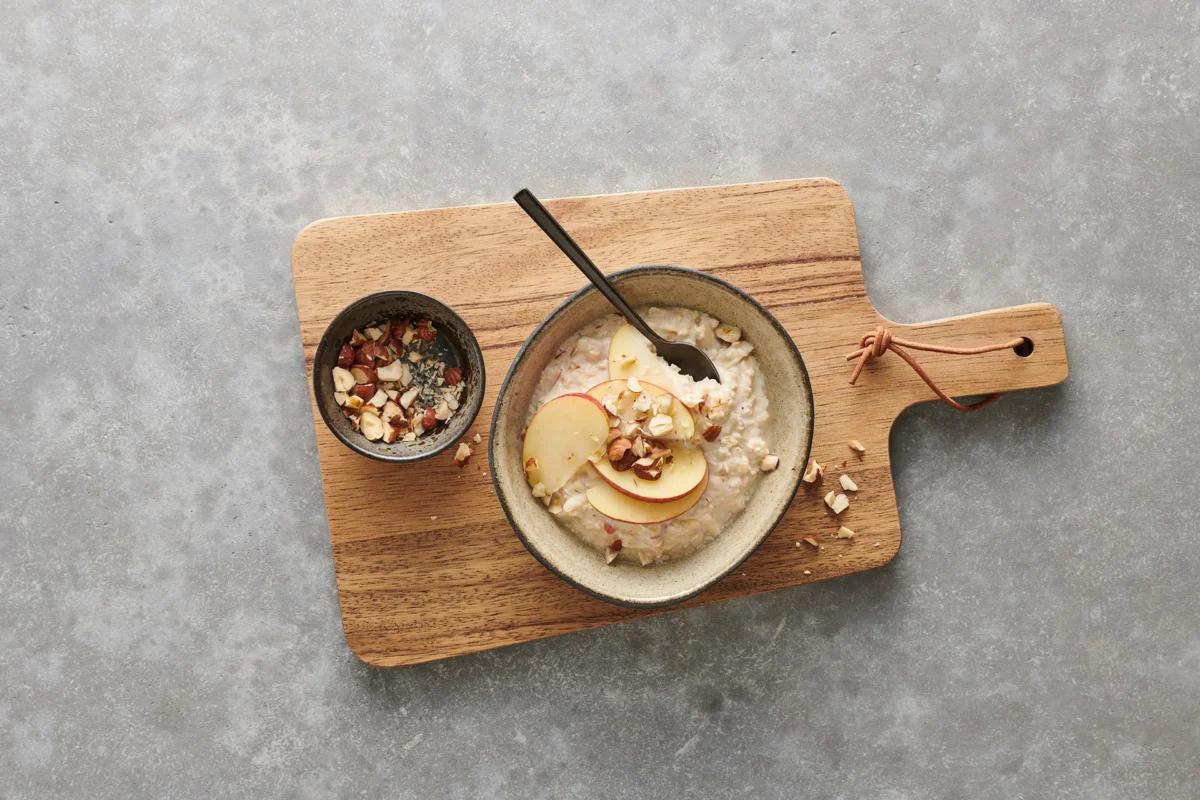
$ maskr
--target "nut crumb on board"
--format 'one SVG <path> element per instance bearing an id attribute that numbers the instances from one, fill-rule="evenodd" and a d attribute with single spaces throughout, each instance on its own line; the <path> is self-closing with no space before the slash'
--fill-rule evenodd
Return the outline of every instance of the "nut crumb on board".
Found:
<path id="1" fill-rule="evenodd" d="M 824 500 L 826 504 L 832 511 L 835 515 L 840 514 L 849 507 L 849 501 L 847 496 L 843 493 L 837 493 L 830 491 L 825 495 Z"/>
<path id="2" fill-rule="evenodd" d="M 848 445 L 851 449 L 857 453 L 862 454 L 866 452 L 866 448 L 859 440 L 855 439 L 848 440 Z"/>

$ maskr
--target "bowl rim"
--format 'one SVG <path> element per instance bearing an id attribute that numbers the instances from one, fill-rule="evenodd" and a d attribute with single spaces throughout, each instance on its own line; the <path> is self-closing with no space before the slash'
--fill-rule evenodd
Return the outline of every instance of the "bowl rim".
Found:
<path id="1" fill-rule="evenodd" d="M 459 442 L 478 416 L 486 390 L 486 369 L 479 370 L 478 388 L 466 409 L 466 413 L 457 418 L 467 420 L 463 426 L 463 433 L 456 437 L 448 437 L 445 442 L 430 450 L 412 454 L 396 454 L 382 453 L 348 438 L 333 424 L 327 411 L 319 396 L 317 366 L 321 356 L 332 345 L 331 332 L 339 321 L 355 312 L 360 307 L 381 298 L 398 299 L 418 299 L 429 304 L 448 317 L 457 320 L 465 332 L 467 340 L 457 343 L 475 353 L 482 366 L 483 362 L 482 350 L 471 328 L 461 316 L 443 302 L 423 293 L 409 290 L 381 290 L 356 299 L 345 307 L 329 321 L 314 352 L 311 381 L 314 401 L 325 425 L 338 441 L 358 454 L 385 463 L 402 464 L 419 462 L 444 452 Z"/>
<path id="2" fill-rule="evenodd" d="M 743 554 L 723 570 L 700 585 L 655 601 L 636 601 L 610 594 L 585 585 L 564 573 L 542 555 L 521 529 L 505 497 L 497 473 L 497 438 L 494 434 L 502 405 L 516 371 L 536 339 L 571 306 L 598 290 L 589 283 L 567 297 L 529 334 L 511 361 L 495 401 L 489 431 L 488 455 L 494 492 L 511 527 L 530 554 L 555 576 L 589 596 L 622 607 L 637 609 L 650 609 L 676 605 L 699 595 L 732 573 L 752 555 L 770 535 L 790 509 L 799 490 L 801 475 L 797 471 L 788 499 L 778 514 Z M 725 280 L 696 269 L 671 264 L 641 264 L 608 273 L 606 277 L 613 280 L 634 274 L 665 273 L 695 277 L 718 286 L 735 294 L 759 311 L 785 340 L 789 350 L 804 377 L 805 400 L 809 411 L 809 424 L 805 433 L 804 454 L 800 463 L 807 465 L 811 452 L 815 422 L 815 406 L 810 373 L 796 343 L 783 325 L 765 306 L 739 287 Z"/>

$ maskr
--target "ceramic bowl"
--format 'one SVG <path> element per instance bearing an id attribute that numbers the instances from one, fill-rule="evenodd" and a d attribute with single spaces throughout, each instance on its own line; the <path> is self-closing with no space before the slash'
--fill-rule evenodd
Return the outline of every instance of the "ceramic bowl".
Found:
<path id="1" fill-rule="evenodd" d="M 647 567 L 619 560 L 612 565 L 558 522 L 531 493 L 521 464 L 522 436 L 534 390 L 543 371 L 565 340 L 590 321 L 614 311 L 604 298 L 590 286 L 569 297 L 531 335 L 517 355 L 500 390 L 493 415 L 489 454 L 496 493 L 514 530 L 535 558 L 563 580 L 599 599 L 630 607 L 657 607 L 677 603 L 697 595 L 736 568 L 765 539 L 791 504 L 809 457 L 814 409 L 809 377 L 801 355 L 785 329 L 765 308 L 733 285 L 698 271 L 670 266 L 642 266 L 611 274 L 610 279 L 634 306 L 680 306 L 699 310 L 742 329 L 744 338 L 751 342 L 766 384 L 769 403 L 768 442 L 781 461 L 777 470 L 763 475 L 743 512 L 713 541 L 692 554 Z"/>
<path id="2" fill-rule="evenodd" d="M 321 417 L 334 436 L 347 447 L 364 456 L 388 463 L 409 463 L 432 457 L 455 444 L 471 426 L 481 406 L 485 385 L 485 375 L 482 354 L 476 338 L 463 320 L 447 306 L 431 297 L 412 291 L 384 291 L 363 297 L 349 305 L 333 319 L 322 336 L 314 357 L 313 388 Z M 332 370 L 336 364 L 339 350 L 355 330 L 393 317 L 428 317 L 439 335 L 434 342 L 438 356 L 450 366 L 462 367 L 465 386 L 458 410 L 443 428 L 412 442 L 397 441 L 391 444 L 380 441 L 370 441 L 354 430 L 342 413 L 334 397 Z"/>

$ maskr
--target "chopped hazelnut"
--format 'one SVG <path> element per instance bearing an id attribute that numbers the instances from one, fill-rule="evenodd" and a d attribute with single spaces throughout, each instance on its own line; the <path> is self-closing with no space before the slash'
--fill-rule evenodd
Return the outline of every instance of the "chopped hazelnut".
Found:
<path id="1" fill-rule="evenodd" d="M 376 370 L 379 380 L 384 381 L 400 381 L 403 375 L 403 362 L 396 360 L 380 367 Z"/>
<path id="2" fill-rule="evenodd" d="M 648 393 L 642 392 L 637 395 L 632 405 L 632 410 L 636 416 L 642 417 L 652 410 L 653 401 Z"/>
<path id="3" fill-rule="evenodd" d="M 715 331 L 716 337 L 722 341 L 731 344 L 740 341 L 742 336 L 742 332 L 740 328 L 733 326 L 721 324 L 716 326 Z"/>
<path id="4" fill-rule="evenodd" d="M 648 432 L 653 436 L 664 436 L 672 431 L 674 427 L 674 423 L 672 417 L 666 414 L 660 413 L 652 416 L 647 425 Z"/>
<path id="5" fill-rule="evenodd" d="M 403 418 L 401 409 L 394 401 L 388 400 L 383 406 L 380 415 L 382 420 L 386 423 L 390 422 L 394 418 L 399 417 Z"/>
<path id="6" fill-rule="evenodd" d="M 349 370 L 339 367 L 332 368 L 332 374 L 335 390 L 339 392 L 347 393 L 351 391 L 356 384 L 355 378 Z"/>
<path id="7" fill-rule="evenodd" d="M 361 431 L 364 436 L 370 441 L 376 441 L 383 438 L 385 433 L 385 426 L 380 418 L 374 414 L 363 414 L 360 421 Z"/>
<path id="8" fill-rule="evenodd" d="M 628 450 L 634 445 L 629 439 L 622 437 L 618 437 L 611 442 L 608 447 L 607 454 L 610 461 L 617 462 L 623 458 Z"/>
<path id="9" fill-rule="evenodd" d="M 420 389 L 414 386 L 401 395 L 399 399 L 399 405 L 407 411 L 412 406 L 414 401 L 420 393 Z"/>

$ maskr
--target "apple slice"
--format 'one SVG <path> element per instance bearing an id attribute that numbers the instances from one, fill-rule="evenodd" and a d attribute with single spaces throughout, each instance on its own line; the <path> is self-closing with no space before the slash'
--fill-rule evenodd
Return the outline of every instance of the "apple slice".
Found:
<path id="1" fill-rule="evenodd" d="M 654 503 L 661 503 L 676 500 L 690 493 L 707 479 L 708 466 L 702 450 L 680 447 L 672 450 L 672 461 L 665 466 L 658 480 L 648 480 L 637 476 L 633 470 L 618 471 L 607 458 L 599 459 L 593 466 L 601 477 L 616 490 L 632 497 Z"/>
<path id="2" fill-rule="evenodd" d="M 662 359 L 658 357 L 649 341 L 633 327 L 626 323 L 617 329 L 610 343 L 609 358 L 609 379 L 625 379 L 632 376 L 661 384 L 671 384 L 675 375 Z"/>
<path id="3" fill-rule="evenodd" d="M 604 516 L 617 521 L 643 525 L 663 522 L 679 516 L 692 508 L 699 500 L 707 486 L 707 474 L 699 485 L 683 497 L 667 502 L 649 502 L 631 497 L 615 489 L 607 483 L 601 483 L 589 489 L 586 494 L 587 499 L 594 509 Z"/>
<path id="4" fill-rule="evenodd" d="M 690 411 L 681 401 L 666 389 L 645 381 L 639 381 L 642 390 L 650 395 L 656 402 L 655 410 L 657 411 L 658 398 L 665 396 L 671 398 L 670 407 L 664 412 L 670 415 L 673 424 L 671 432 L 661 437 L 665 440 L 681 439 L 689 440 L 695 435 L 695 421 Z M 625 379 L 604 381 L 588 390 L 588 394 L 596 398 L 603 404 L 606 397 L 619 395 L 628 385 Z"/>
<path id="5" fill-rule="evenodd" d="M 550 400 L 538 411 L 530 422 L 524 437 L 522 459 L 527 479 L 532 488 L 541 485 L 544 492 L 549 495 L 561 488 L 592 455 L 604 448 L 608 431 L 608 414 L 597 400 L 587 394 L 566 394 Z"/>

